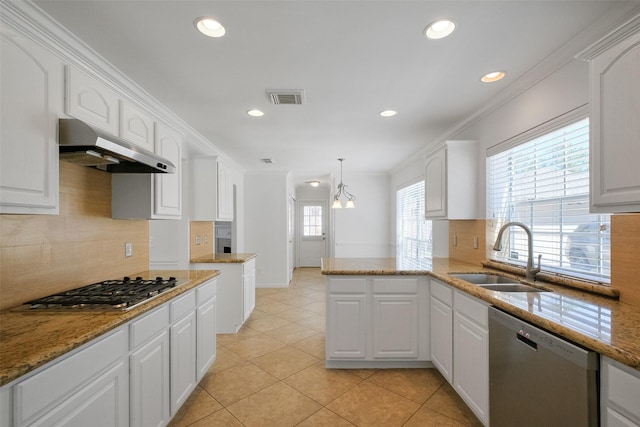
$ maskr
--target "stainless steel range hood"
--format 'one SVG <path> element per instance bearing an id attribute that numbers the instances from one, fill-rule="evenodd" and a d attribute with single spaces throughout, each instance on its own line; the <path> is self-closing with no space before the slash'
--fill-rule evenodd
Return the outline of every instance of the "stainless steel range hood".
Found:
<path id="1" fill-rule="evenodd" d="M 119 138 L 117 138 L 78 119 L 59 119 L 59 143 L 60 159 L 84 166 L 92 167 L 109 172 L 116 173 L 175 173 L 175 166 L 169 161 L 149 151 L 145 150 Z"/>

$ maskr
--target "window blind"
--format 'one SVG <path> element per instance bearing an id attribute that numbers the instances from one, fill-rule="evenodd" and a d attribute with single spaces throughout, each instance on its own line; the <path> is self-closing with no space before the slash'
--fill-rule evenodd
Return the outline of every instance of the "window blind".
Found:
<path id="1" fill-rule="evenodd" d="M 432 254 L 432 242 L 431 221 L 427 221 L 424 217 L 424 181 L 420 181 L 397 190 L 397 248 L 396 257 L 402 259 L 413 259 L 430 258 Z"/>
<path id="2" fill-rule="evenodd" d="M 561 127 L 487 157 L 487 218 L 493 222 L 493 240 L 500 226 L 509 221 L 523 222 L 531 228 L 533 235 L 534 259 L 541 253 L 543 270 L 608 282 L 610 277 L 610 217 L 606 215 L 589 213 L 589 122 L 586 118 Z M 525 265 L 527 258 L 527 235 L 520 227 L 511 227 L 503 239 L 503 250 L 499 252 L 492 251 L 491 258 L 501 261 Z"/>

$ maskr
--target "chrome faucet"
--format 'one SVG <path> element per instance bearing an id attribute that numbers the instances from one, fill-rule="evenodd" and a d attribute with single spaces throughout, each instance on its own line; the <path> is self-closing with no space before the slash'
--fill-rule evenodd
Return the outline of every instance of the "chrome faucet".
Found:
<path id="1" fill-rule="evenodd" d="M 526 280 L 531 281 L 535 281 L 536 275 L 540 270 L 541 259 L 542 255 L 538 256 L 538 268 L 533 268 L 533 237 L 530 228 L 525 224 L 518 222 L 508 222 L 500 228 L 497 236 L 496 241 L 493 247 L 494 251 L 502 251 L 502 237 L 505 230 L 511 226 L 518 226 L 524 229 L 527 234 L 528 240 L 528 257 L 525 275 Z"/>

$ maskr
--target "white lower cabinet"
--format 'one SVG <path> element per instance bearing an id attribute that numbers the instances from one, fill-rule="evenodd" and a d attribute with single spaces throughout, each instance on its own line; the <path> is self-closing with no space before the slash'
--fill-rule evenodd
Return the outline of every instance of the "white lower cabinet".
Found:
<path id="1" fill-rule="evenodd" d="M 217 307 L 216 286 L 216 282 L 210 282 L 197 289 L 197 302 L 198 306 L 196 310 L 197 340 L 197 353 L 196 357 L 197 369 L 197 382 L 202 379 L 216 358 Z"/>
<path id="2" fill-rule="evenodd" d="M 170 344 L 171 353 L 170 364 L 170 386 L 171 414 L 174 415 L 185 401 L 196 386 L 197 369 L 196 364 L 196 324 L 195 307 L 196 299 L 195 292 L 193 291 L 181 296 L 171 303 L 170 307 L 171 311 Z"/>
<path id="3" fill-rule="evenodd" d="M 603 356 L 601 358 L 601 374 L 600 404 L 601 424 L 604 427 L 636 427 L 640 426 L 640 371 L 634 369 Z"/>
<path id="4" fill-rule="evenodd" d="M 488 304 L 432 279 L 431 284 L 431 358 L 433 363 L 484 425 L 489 425 L 489 393 Z"/>
<path id="5" fill-rule="evenodd" d="M 426 278 L 389 277 L 375 278 L 369 276 L 335 277 L 327 277 L 326 367 L 372 367 L 381 366 L 413 367 L 421 366 L 429 360 L 428 315 L 428 287 Z"/>
<path id="6" fill-rule="evenodd" d="M 471 409 L 485 425 L 489 425 L 489 394 L 488 307 L 486 303 L 467 296 L 458 291 L 454 291 L 453 342 L 453 384 L 454 388 Z"/>
<path id="7" fill-rule="evenodd" d="M 107 336 L 96 340 L 72 355 L 57 361 L 41 371 L 18 383 L 13 388 L 14 409 L 13 426 L 83 426 L 87 425 L 108 427 L 115 426 L 125 426 L 129 424 L 128 361 L 127 362 L 128 344 L 128 335 L 126 327 L 121 327 Z"/>
<path id="8" fill-rule="evenodd" d="M 329 279 L 328 288 L 326 337 L 326 359 L 365 359 L 367 355 L 366 348 L 366 323 L 367 315 L 365 303 L 366 278 L 339 278 L 335 279 Z"/>
<path id="9" fill-rule="evenodd" d="M 166 425 L 170 419 L 169 388 L 170 356 L 169 351 L 170 347 L 169 332 L 169 309 L 166 304 L 130 324 L 131 347 L 133 351 L 130 357 L 130 419 L 132 427 L 161 426 Z"/>
<path id="10" fill-rule="evenodd" d="M 256 259 L 253 257 L 242 262 L 191 263 L 191 269 L 202 270 L 218 270 L 222 273 L 217 279 L 217 299 L 218 303 L 216 309 L 217 314 L 216 325 L 217 333 L 226 334 L 235 334 L 249 317 L 255 308 L 255 294 L 256 284 L 255 267 Z"/>
<path id="11" fill-rule="evenodd" d="M 166 426 L 216 359 L 216 282 L 215 278 L 168 302 L 66 355 L 0 389 L 0 426 L 59 426 L 80 427 L 89 426 L 120 427 L 133 426 L 151 427 Z"/>
<path id="12" fill-rule="evenodd" d="M 430 322 L 431 356 L 432 362 L 449 383 L 453 383 L 453 293 L 452 289 L 437 282 L 432 280 L 431 285 L 430 308 Z"/>

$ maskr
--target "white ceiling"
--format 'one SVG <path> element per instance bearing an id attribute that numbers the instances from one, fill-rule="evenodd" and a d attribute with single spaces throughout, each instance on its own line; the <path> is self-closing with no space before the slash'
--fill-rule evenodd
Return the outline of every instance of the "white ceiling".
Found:
<path id="1" fill-rule="evenodd" d="M 35 3 L 247 170 L 292 170 L 297 182 L 329 176 L 339 170 L 338 157 L 345 157 L 344 171 L 386 172 L 447 134 L 454 126 L 485 105 L 541 61 L 613 9 L 628 8 L 629 2 L 599 1 L 367 1 L 363 0 L 281 1 L 200 1 L 42 0 Z M 270 105 L 266 89 L 303 89 L 307 100 L 305 105 Z M 427 40 L 423 35 L 424 26 L 444 16 L 458 23 L 453 36 L 440 40 Z M 194 28 L 194 18 L 212 15 L 224 24 L 228 34 L 218 39 L 204 37 Z M 508 77 L 499 83 L 483 84 L 478 80 L 484 73 L 504 69 Z M 266 112 L 262 118 L 250 118 L 245 111 L 256 107 Z M 377 114 L 384 109 L 398 110 L 398 116 L 384 119 Z M 273 165 L 262 164 L 259 158 L 273 157 Z"/>

